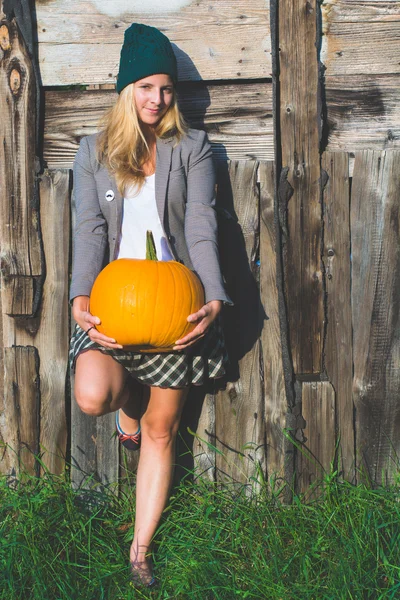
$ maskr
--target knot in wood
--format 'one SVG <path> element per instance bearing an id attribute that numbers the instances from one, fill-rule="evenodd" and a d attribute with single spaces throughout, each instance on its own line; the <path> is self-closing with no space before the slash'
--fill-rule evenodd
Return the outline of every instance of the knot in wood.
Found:
<path id="1" fill-rule="evenodd" d="M 3 51 L 8 51 L 11 47 L 10 41 L 9 30 L 7 26 L 3 24 L 3 25 L 0 26 L 0 46 Z"/>
<path id="2" fill-rule="evenodd" d="M 335 252 L 334 249 L 330 248 L 329 250 L 328 248 L 327 255 L 330 257 L 334 256 Z"/>
<path id="3" fill-rule="evenodd" d="M 306 4 L 306 13 L 308 14 L 312 14 L 314 11 L 314 9 L 311 3 L 307 1 Z"/>
<path id="4" fill-rule="evenodd" d="M 21 85 L 21 74 L 19 70 L 15 68 L 11 70 L 9 84 L 13 95 L 18 95 Z"/>

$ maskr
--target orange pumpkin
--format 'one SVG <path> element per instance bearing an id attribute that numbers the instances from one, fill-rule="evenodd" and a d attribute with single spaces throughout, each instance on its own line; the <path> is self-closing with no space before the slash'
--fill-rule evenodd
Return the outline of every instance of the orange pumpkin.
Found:
<path id="1" fill-rule="evenodd" d="M 188 315 L 198 311 L 204 304 L 204 294 L 202 286 L 196 275 L 182 264 L 174 261 L 165 262 L 156 260 L 123 258 L 111 262 L 101 271 L 94 283 L 90 298 L 90 312 L 101 319 L 101 324 L 95 327 L 102 333 L 113 338 L 122 346 L 132 346 L 139 351 L 170 351 L 176 341 L 194 329 L 195 325 L 186 321 Z"/>

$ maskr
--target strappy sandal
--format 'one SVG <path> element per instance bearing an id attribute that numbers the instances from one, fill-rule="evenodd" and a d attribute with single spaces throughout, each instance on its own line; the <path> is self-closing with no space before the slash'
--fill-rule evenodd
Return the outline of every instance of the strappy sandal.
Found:
<path id="1" fill-rule="evenodd" d="M 119 409 L 116 413 L 116 431 L 119 442 L 127 449 L 132 451 L 136 451 L 140 448 L 141 440 L 141 428 L 139 423 L 139 428 L 136 433 L 132 434 L 127 434 L 124 432 L 122 430 L 119 423 Z"/>

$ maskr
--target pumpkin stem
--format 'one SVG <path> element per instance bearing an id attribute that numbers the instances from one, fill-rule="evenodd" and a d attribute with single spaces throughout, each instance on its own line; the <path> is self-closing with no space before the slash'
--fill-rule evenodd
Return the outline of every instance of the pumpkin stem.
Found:
<path id="1" fill-rule="evenodd" d="M 155 245 L 154 239 L 153 236 L 152 231 L 148 230 L 146 233 L 146 260 L 149 260 L 158 261 Z"/>

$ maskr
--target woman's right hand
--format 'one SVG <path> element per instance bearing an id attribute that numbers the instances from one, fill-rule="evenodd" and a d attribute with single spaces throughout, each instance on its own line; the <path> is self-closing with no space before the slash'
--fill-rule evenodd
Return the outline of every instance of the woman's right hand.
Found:
<path id="1" fill-rule="evenodd" d="M 106 348 L 123 349 L 122 345 L 116 343 L 115 339 L 106 336 L 97 330 L 95 326 L 101 323 L 100 318 L 92 315 L 89 311 L 89 296 L 78 296 L 73 299 L 72 311 L 73 317 L 78 325 L 85 331 L 91 340 Z"/>

